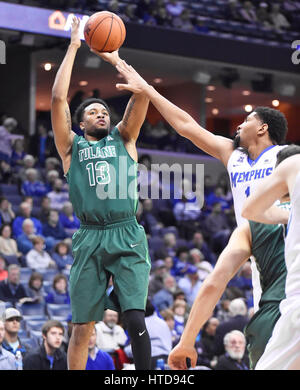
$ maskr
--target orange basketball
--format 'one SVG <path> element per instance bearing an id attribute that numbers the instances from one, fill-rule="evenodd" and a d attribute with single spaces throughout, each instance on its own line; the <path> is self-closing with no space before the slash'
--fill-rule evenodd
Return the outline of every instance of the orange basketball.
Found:
<path id="1" fill-rule="evenodd" d="M 124 24 L 121 18 L 117 15 L 111 12 L 107 11 L 102 11 L 94 14 L 90 16 L 85 25 L 84 30 L 84 34 L 85 40 L 88 46 L 93 49 L 102 52 L 111 52 L 116 50 L 121 47 L 125 39 L 126 35 L 126 29 Z"/>

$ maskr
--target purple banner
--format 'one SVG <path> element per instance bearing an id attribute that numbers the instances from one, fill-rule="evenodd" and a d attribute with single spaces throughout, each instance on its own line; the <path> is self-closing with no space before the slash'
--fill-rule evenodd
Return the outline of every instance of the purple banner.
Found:
<path id="1" fill-rule="evenodd" d="M 0 2 L 0 28 L 21 31 L 31 33 L 49 35 L 70 38 L 71 23 L 73 14 L 56 10 L 51 10 L 15 4 Z M 81 23 L 80 27 L 81 31 L 81 39 L 84 40 L 83 32 L 84 26 L 89 17 L 88 15 L 75 14 L 81 19 Z"/>

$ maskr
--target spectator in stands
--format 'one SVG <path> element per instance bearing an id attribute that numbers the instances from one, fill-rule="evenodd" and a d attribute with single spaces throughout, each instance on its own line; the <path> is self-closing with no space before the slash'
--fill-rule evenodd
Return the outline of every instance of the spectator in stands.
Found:
<path id="1" fill-rule="evenodd" d="M 185 294 L 189 306 L 193 306 L 192 305 L 195 299 L 202 284 L 202 282 L 199 277 L 197 267 L 190 265 L 187 270 L 185 276 L 181 278 L 178 282 L 178 286 Z"/>
<path id="2" fill-rule="evenodd" d="M 78 218 L 76 216 L 74 212 L 72 203 L 68 201 L 64 203 L 60 213 L 59 214 L 59 220 L 66 233 L 68 237 L 72 237 L 73 234 L 78 230 L 80 226 L 80 222 Z"/>
<path id="3" fill-rule="evenodd" d="M 217 311 L 216 318 L 222 323 L 231 319 L 231 315 L 229 311 L 230 299 L 226 298 L 227 297 L 222 297 L 217 306 Z"/>
<path id="4" fill-rule="evenodd" d="M 208 207 L 212 208 L 213 204 L 218 203 L 220 203 L 223 211 L 229 209 L 232 203 L 231 200 L 228 200 L 225 195 L 223 188 L 220 186 L 216 186 L 213 192 L 206 198 L 206 202 Z"/>
<path id="5" fill-rule="evenodd" d="M 30 168 L 25 171 L 26 180 L 23 182 L 21 190 L 24 195 L 31 196 L 41 197 L 46 195 L 48 191 L 46 185 L 42 182 L 38 180 L 38 173 L 37 169 L 33 168 Z"/>
<path id="6" fill-rule="evenodd" d="M 127 4 L 125 8 L 123 13 L 119 14 L 122 19 L 125 23 L 128 22 L 138 22 L 138 18 L 135 13 L 136 7 L 136 5 L 134 4 Z"/>
<path id="7" fill-rule="evenodd" d="M 0 254 L 0 282 L 6 279 L 8 275 L 8 273 L 6 269 L 6 262 L 4 257 Z"/>
<path id="8" fill-rule="evenodd" d="M 48 157 L 45 162 L 45 168 L 41 168 L 43 181 L 46 181 L 47 179 L 48 173 L 53 170 L 58 171 L 59 173 L 59 177 L 62 177 L 62 170 L 60 162 L 58 158 L 54 157 Z"/>
<path id="9" fill-rule="evenodd" d="M 259 6 L 256 13 L 257 15 L 258 22 L 265 27 L 271 28 L 272 26 L 272 21 L 270 15 L 268 11 L 268 4 L 265 2 L 261 2 L 259 5 Z"/>
<path id="10" fill-rule="evenodd" d="M 32 299 L 32 302 L 39 303 L 44 303 L 45 301 L 44 297 L 45 293 L 45 291 L 43 285 L 43 276 L 41 273 L 37 272 L 32 272 L 32 273 L 29 279 L 28 284 L 29 285 L 25 286 L 27 296 Z"/>
<path id="11" fill-rule="evenodd" d="M 175 257 L 176 251 L 177 243 L 175 234 L 171 232 L 164 234 L 163 239 L 163 244 L 162 248 L 155 253 L 158 258 L 162 258 L 168 255 L 173 257 L 174 255 Z"/>
<path id="12" fill-rule="evenodd" d="M 59 172 L 56 170 L 51 170 L 47 172 L 46 180 L 45 183 L 47 187 L 49 193 L 50 192 L 54 189 L 53 188 L 55 180 L 59 178 Z"/>
<path id="13" fill-rule="evenodd" d="M 150 297 L 151 297 L 164 287 L 164 283 L 163 280 L 167 273 L 167 271 L 165 263 L 163 260 L 159 259 L 154 262 L 152 270 L 153 271 L 150 276 L 149 281 L 148 293 Z"/>
<path id="14" fill-rule="evenodd" d="M 16 370 L 15 357 L 11 352 L 9 352 L 2 347 L 2 345 L 4 338 L 5 332 L 4 323 L 0 318 L 0 370 Z"/>
<path id="15" fill-rule="evenodd" d="M 144 154 L 142 155 L 141 155 L 138 162 L 139 162 L 138 171 L 139 169 L 138 182 L 138 183 L 140 187 L 140 195 L 142 199 L 146 199 L 150 197 L 151 191 L 152 188 L 157 191 L 158 191 L 159 187 L 159 174 L 155 171 L 152 168 L 152 159 L 150 155 Z"/>
<path id="16" fill-rule="evenodd" d="M 29 153 L 30 153 L 38 158 L 38 165 L 41 167 L 45 167 L 45 159 L 56 154 L 54 140 L 52 136 L 50 136 L 45 124 L 39 123 L 37 126 L 37 130 L 35 134 L 31 137 L 30 142 L 30 148 Z"/>
<path id="17" fill-rule="evenodd" d="M 34 224 L 31 219 L 28 218 L 23 221 L 22 226 L 22 234 L 20 234 L 17 238 L 17 242 L 18 250 L 24 255 L 26 255 L 33 247 L 32 239 L 35 237 L 35 231 Z"/>
<path id="18" fill-rule="evenodd" d="M 189 9 L 184 9 L 180 15 L 174 17 L 172 23 L 172 24 L 174 28 L 186 31 L 192 31 L 194 30 L 194 26 L 191 20 L 191 13 Z"/>
<path id="19" fill-rule="evenodd" d="M 151 347 L 151 370 L 155 369 L 157 360 L 162 358 L 166 363 L 169 354 L 172 348 L 172 335 L 170 330 L 167 324 L 163 319 L 158 317 L 156 313 L 153 305 L 150 300 L 148 300 L 146 306 L 145 320 L 147 329 L 150 337 Z"/>
<path id="20" fill-rule="evenodd" d="M 13 256 L 17 258 L 21 257 L 22 253 L 18 251 L 17 244 L 15 240 L 11 238 L 12 231 L 11 226 L 10 224 L 3 224 L 0 229 L 0 253 L 5 256 Z"/>
<path id="21" fill-rule="evenodd" d="M 240 10 L 240 14 L 242 18 L 242 21 L 244 21 L 248 23 L 256 23 L 257 21 L 256 11 L 254 6 L 251 1 L 245 1 L 242 6 Z"/>
<path id="22" fill-rule="evenodd" d="M 166 275 L 163 281 L 164 283 L 164 287 L 155 294 L 153 295 L 152 302 L 155 307 L 158 311 L 161 311 L 171 307 L 172 306 L 174 301 L 173 294 L 175 293 L 177 286 L 176 281 L 174 277 L 170 275 Z"/>
<path id="23" fill-rule="evenodd" d="M 11 165 L 15 172 L 18 172 L 19 170 L 23 165 L 23 160 L 26 155 L 24 148 L 24 140 L 22 139 L 17 139 L 13 142 L 12 146 Z"/>
<path id="24" fill-rule="evenodd" d="M 213 271 L 213 268 L 211 264 L 205 260 L 205 258 L 203 254 L 199 249 L 195 248 L 194 248 L 190 250 L 190 263 L 197 267 L 198 269 L 198 275 L 201 281 L 204 281 L 207 276 Z"/>
<path id="25" fill-rule="evenodd" d="M 224 340 L 225 351 L 226 350 L 225 354 L 219 357 L 218 362 L 214 370 L 249 370 L 249 362 L 245 354 L 246 344 L 246 340 L 244 335 L 241 331 L 237 330 L 233 330 L 225 335 Z"/>
<path id="26" fill-rule="evenodd" d="M 199 249 L 204 256 L 205 260 L 209 262 L 212 265 L 214 265 L 216 261 L 216 257 L 214 253 L 212 252 L 207 244 L 204 240 L 204 239 L 203 235 L 201 231 L 196 231 L 193 236 L 192 240 L 188 242 L 188 247 L 191 249 L 195 248 Z"/>
<path id="27" fill-rule="evenodd" d="M 186 198 L 185 194 L 182 194 L 182 199 L 177 201 L 174 207 L 173 212 L 176 219 L 179 232 L 180 236 L 186 239 L 190 239 L 199 226 L 199 218 L 201 214 L 201 210 L 198 202 L 196 198 L 189 200 Z"/>
<path id="28" fill-rule="evenodd" d="M 157 218 L 153 209 L 153 204 L 152 199 L 145 199 L 142 204 L 143 210 L 140 217 L 139 222 L 144 228 L 146 233 L 152 236 L 158 233 L 161 228 L 163 227 L 162 223 L 158 221 L 158 218 Z"/>
<path id="29" fill-rule="evenodd" d="M 119 7 L 119 1 L 117 0 L 110 0 L 107 5 L 107 10 L 109 10 L 110 12 L 117 13 L 118 15 Z"/>
<path id="30" fill-rule="evenodd" d="M 5 119 L 2 126 L 0 126 L 0 158 L 8 163 L 10 163 L 10 161 L 12 153 L 12 143 L 17 139 L 23 139 L 24 137 L 23 135 L 13 134 L 11 133 L 16 130 L 18 123 L 15 118 L 10 117 Z"/>
<path id="31" fill-rule="evenodd" d="M 123 328 L 118 324 L 119 316 L 117 312 L 109 309 L 104 312 L 103 320 L 99 322 L 95 325 L 97 332 L 97 339 L 96 344 L 98 348 L 108 353 L 112 353 L 125 345 L 127 338 L 126 334 Z"/>
<path id="32" fill-rule="evenodd" d="M 94 327 L 89 341 L 88 350 L 88 358 L 86 368 L 86 370 L 115 370 L 115 366 L 112 357 L 106 352 L 102 351 L 96 346 L 97 332 L 96 328 Z"/>
<path id="33" fill-rule="evenodd" d="M 14 305 L 22 298 L 26 297 L 26 291 L 24 287 L 20 282 L 20 267 L 15 264 L 11 264 L 8 268 L 8 274 L 7 279 L 3 280 L 0 284 L 0 300 L 10 302 Z"/>
<path id="34" fill-rule="evenodd" d="M 137 4 L 136 10 L 135 13 L 138 18 L 146 23 L 151 17 L 151 15 L 153 11 L 154 3 L 153 5 L 153 0 L 139 0 Z"/>
<path id="35" fill-rule="evenodd" d="M 15 218 L 12 225 L 13 232 L 13 236 L 18 239 L 18 236 L 22 234 L 22 225 L 25 219 L 30 219 L 33 223 L 35 228 L 34 233 L 38 235 L 42 235 L 42 225 L 40 221 L 38 219 L 31 216 L 32 210 L 32 206 L 27 202 L 22 202 L 19 207 L 20 213 L 20 215 Z"/>
<path id="36" fill-rule="evenodd" d="M 280 12 L 280 4 L 276 3 L 271 5 L 272 8 L 271 9 L 270 17 L 273 25 L 277 31 L 280 31 L 285 30 L 290 28 L 291 26 L 289 22 L 283 13 Z"/>
<path id="37" fill-rule="evenodd" d="M 174 315 L 173 311 L 170 309 L 166 309 L 162 311 L 161 310 L 160 314 L 164 320 L 167 324 L 171 332 L 172 338 L 172 349 L 178 343 L 180 339 L 180 335 L 178 334 L 174 328 L 175 324 Z"/>
<path id="38" fill-rule="evenodd" d="M 216 329 L 220 323 L 218 319 L 212 316 L 203 326 L 201 333 L 201 337 L 199 341 L 196 341 L 195 346 L 198 354 L 197 365 L 202 366 L 206 366 L 213 369 L 217 361 L 216 361 L 214 352 L 215 338 Z"/>
<path id="39" fill-rule="evenodd" d="M 166 4 L 166 10 L 169 15 L 173 18 L 182 14 L 184 10 L 184 6 L 179 2 L 176 0 L 168 0 Z"/>
<path id="40" fill-rule="evenodd" d="M 55 261 L 59 271 L 68 270 L 70 270 L 74 260 L 72 256 L 69 252 L 69 246 L 63 240 L 55 245 L 52 255 L 53 260 Z"/>
<path id="41" fill-rule="evenodd" d="M 214 252 L 220 253 L 224 248 L 227 244 L 229 237 L 231 233 L 226 217 L 222 209 L 221 204 L 217 202 L 213 206 L 211 214 L 207 217 L 205 221 L 206 233 L 210 239 L 211 246 Z"/>
<path id="42" fill-rule="evenodd" d="M 50 210 L 49 216 L 47 221 L 48 222 L 43 225 L 43 234 L 47 239 L 48 237 L 53 239 L 53 246 L 59 241 L 63 240 L 63 239 L 67 238 L 67 235 L 64 229 L 59 220 L 59 215 L 58 211 L 54 210 Z"/>
<path id="43" fill-rule="evenodd" d="M 0 159 L 0 179 L 1 183 L 6 184 L 12 184 L 13 181 L 12 176 L 12 169 L 9 163 L 10 162 L 5 161 Z"/>
<path id="44" fill-rule="evenodd" d="M 166 6 L 159 6 L 154 12 L 155 22 L 157 26 L 164 27 L 172 27 L 172 18 L 168 13 L 165 7 Z"/>
<path id="45" fill-rule="evenodd" d="M 68 281 L 65 275 L 63 274 L 58 274 L 54 277 L 53 282 L 53 287 L 46 297 L 46 303 L 57 304 L 70 304 L 70 297 L 68 291 Z"/>
<path id="46" fill-rule="evenodd" d="M 173 257 L 173 266 L 170 272 L 172 276 L 177 277 L 181 277 L 182 275 L 183 277 L 186 272 L 189 265 L 187 262 L 188 262 L 189 258 L 189 249 L 185 246 L 181 246 L 183 247 L 179 247 L 176 251 L 176 256 Z"/>
<path id="47" fill-rule="evenodd" d="M 28 267 L 32 269 L 41 269 L 56 268 L 56 264 L 55 262 L 45 250 L 45 239 L 41 236 L 37 236 L 32 239 L 33 245 L 33 249 L 30 250 L 26 255 L 26 262 Z"/>
<path id="48" fill-rule="evenodd" d="M 3 318 L 5 330 L 5 337 L 2 346 L 4 348 L 15 355 L 17 351 L 21 352 L 23 358 L 27 353 L 30 349 L 30 347 L 22 342 L 19 336 L 19 333 L 21 325 L 22 315 L 17 309 L 13 308 L 7 308 L 3 314 Z"/>
<path id="49" fill-rule="evenodd" d="M 39 211 L 37 215 L 38 220 L 43 224 L 47 223 L 48 218 L 50 213 L 51 208 L 50 199 L 46 196 L 45 196 L 41 199 L 41 203 Z"/>
<path id="50" fill-rule="evenodd" d="M 36 163 L 34 156 L 27 154 L 26 154 L 23 159 L 22 162 L 21 167 L 18 172 L 18 178 L 21 183 L 23 183 L 26 179 L 26 170 L 29 169 L 34 168 Z"/>
<path id="51" fill-rule="evenodd" d="M 47 194 L 50 200 L 51 204 L 51 208 L 59 211 L 62 209 L 63 205 L 66 201 L 69 201 L 69 197 L 68 192 L 64 191 L 63 188 L 63 183 L 62 179 L 59 178 L 54 181 L 53 188 L 53 190 Z"/>
<path id="52" fill-rule="evenodd" d="M 231 301 L 229 305 L 229 312 L 231 315 L 231 319 L 225 322 L 220 323 L 216 330 L 215 341 L 215 355 L 219 356 L 225 353 L 224 345 L 223 341 L 225 335 L 229 332 L 233 330 L 238 330 L 242 331 L 249 321 L 247 314 L 247 307 L 245 303 L 242 298 L 238 298 Z"/>
<path id="53" fill-rule="evenodd" d="M 29 352 L 25 357 L 23 361 L 23 370 L 67 370 L 67 358 L 66 353 L 61 350 L 64 332 L 64 327 L 62 323 L 58 321 L 54 320 L 49 320 L 43 325 L 42 330 L 43 344 L 35 350 Z"/>
<path id="54" fill-rule="evenodd" d="M 4 223 L 11 224 L 15 217 L 15 214 L 12 208 L 12 206 L 8 199 L 4 197 L 1 197 L 0 200 L 0 215 L 2 223 Z"/>
<path id="55" fill-rule="evenodd" d="M 204 33 L 208 33 L 209 31 L 209 29 L 206 23 L 202 16 L 198 16 L 197 18 L 196 16 L 194 28 L 196 32 Z"/>
<path id="56" fill-rule="evenodd" d="M 223 13 L 224 11 L 224 18 L 228 20 L 239 21 L 241 21 L 241 17 L 240 12 L 241 4 L 239 0 L 228 0 L 228 3 L 226 4 Z"/>
<path id="57" fill-rule="evenodd" d="M 177 335 L 180 336 L 183 332 L 183 331 L 188 314 L 187 311 L 188 307 L 186 301 L 182 299 L 176 299 L 173 304 L 172 309 L 172 310 L 174 314 L 174 329 Z"/>

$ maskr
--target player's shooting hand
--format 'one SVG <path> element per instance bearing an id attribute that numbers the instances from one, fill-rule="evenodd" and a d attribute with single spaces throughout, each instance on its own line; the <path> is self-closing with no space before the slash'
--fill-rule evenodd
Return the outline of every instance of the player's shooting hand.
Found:
<path id="1" fill-rule="evenodd" d="M 191 367 L 195 367 L 196 366 L 197 358 L 197 354 L 196 350 L 192 347 L 184 347 L 180 345 L 180 342 L 171 352 L 169 355 L 168 360 L 168 364 L 171 369 L 176 370 L 184 370 L 188 369 L 186 359 L 189 358 L 191 362 Z"/>
<path id="2" fill-rule="evenodd" d="M 77 47 L 78 49 L 81 45 L 80 34 L 80 20 L 74 15 L 72 20 L 71 29 L 71 44 Z"/>
<path id="3" fill-rule="evenodd" d="M 121 61 L 119 57 L 119 51 L 117 50 L 110 53 L 111 52 L 100 52 L 92 48 L 91 47 L 90 51 L 97 55 L 105 61 L 108 62 L 114 66 L 116 66 L 118 62 L 120 62 Z"/>
<path id="4" fill-rule="evenodd" d="M 127 64 L 124 60 L 120 60 L 116 66 L 116 68 L 119 72 L 125 79 L 127 83 L 128 84 L 116 84 L 116 88 L 121 91 L 122 90 L 128 90 L 134 93 L 143 93 L 148 86 L 149 88 L 149 84 L 137 73 L 133 67 Z"/>

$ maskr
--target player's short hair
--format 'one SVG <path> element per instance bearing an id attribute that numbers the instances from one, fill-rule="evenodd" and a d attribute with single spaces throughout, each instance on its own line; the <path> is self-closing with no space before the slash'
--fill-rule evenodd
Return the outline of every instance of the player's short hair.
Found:
<path id="1" fill-rule="evenodd" d="M 290 145 L 285 147 L 280 150 L 277 155 L 276 167 L 283 161 L 287 158 L 297 154 L 300 154 L 300 146 L 298 145 L 292 144 Z"/>
<path id="2" fill-rule="evenodd" d="M 268 124 L 268 130 L 271 141 L 275 144 L 279 145 L 285 143 L 286 135 L 288 130 L 288 126 L 287 121 L 283 113 L 278 110 L 268 107 L 256 107 L 254 111 L 259 118 L 262 122 Z"/>
<path id="3" fill-rule="evenodd" d="M 90 105 L 90 104 L 97 103 L 101 104 L 105 107 L 109 114 L 110 116 L 110 111 L 108 106 L 106 102 L 104 100 L 96 98 L 90 98 L 85 100 L 76 108 L 74 115 L 74 120 L 78 126 L 81 121 L 82 123 L 83 117 L 83 113 L 86 107 Z"/>

